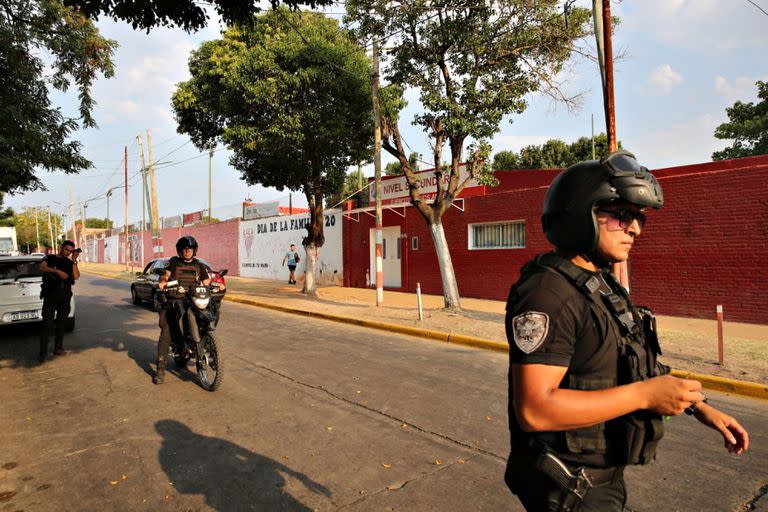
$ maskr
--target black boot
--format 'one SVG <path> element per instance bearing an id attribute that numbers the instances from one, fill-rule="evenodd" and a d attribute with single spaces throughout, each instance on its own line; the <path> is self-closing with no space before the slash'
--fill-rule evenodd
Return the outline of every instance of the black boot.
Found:
<path id="1" fill-rule="evenodd" d="M 159 357 L 157 363 L 157 369 L 156 374 L 153 378 L 153 383 L 158 385 L 164 383 L 165 369 L 165 362 L 166 362 L 164 357 Z"/>

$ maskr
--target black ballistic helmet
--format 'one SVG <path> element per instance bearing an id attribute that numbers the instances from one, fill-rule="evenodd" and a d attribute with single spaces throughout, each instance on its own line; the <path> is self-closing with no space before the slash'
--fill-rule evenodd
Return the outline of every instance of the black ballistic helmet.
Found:
<path id="1" fill-rule="evenodd" d="M 646 167 L 641 166 L 632 153 L 622 150 L 612 153 L 601 160 L 591 160 L 578 163 L 561 172 L 553 181 L 545 196 L 542 218 L 542 226 L 548 240 L 559 249 L 570 254 L 587 254 L 595 249 L 598 239 L 596 212 L 598 205 L 621 201 L 644 207 L 659 209 L 663 206 L 663 196 L 661 188 L 657 180 Z"/>
<path id="2" fill-rule="evenodd" d="M 185 235 L 178 240 L 176 244 L 177 255 L 182 258 L 182 253 L 183 249 L 188 247 L 193 249 L 193 256 L 197 254 L 198 244 L 195 238 L 189 235 Z"/>

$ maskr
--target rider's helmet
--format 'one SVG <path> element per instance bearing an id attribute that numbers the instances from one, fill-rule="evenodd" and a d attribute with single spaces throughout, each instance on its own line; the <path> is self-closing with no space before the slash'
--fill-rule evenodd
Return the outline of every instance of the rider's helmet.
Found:
<path id="1" fill-rule="evenodd" d="M 642 207 L 651 207 L 659 210 L 663 205 L 663 196 L 661 188 L 657 180 L 646 167 L 640 165 L 633 154 L 627 151 L 620 150 L 609 155 L 601 160 L 589 160 L 572 165 L 557 176 L 546 193 L 542 217 L 542 226 L 548 240 L 561 251 L 570 254 L 589 254 L 596 248 L 598 237 L 596 213 L 598 205 L 602 205 L 617 201 L 622 201 Z"/>
<path id="2" fill-rule="evenodd" d="M 176 244 L 176 249 L 178 257 L 183 257 L 182 254 L 183 249 L 188 247 L 193 249 L 193 256 L 196 256 L 198 244 L 195 238 L 189 235 L 185 235 L 178 240 Z"/>

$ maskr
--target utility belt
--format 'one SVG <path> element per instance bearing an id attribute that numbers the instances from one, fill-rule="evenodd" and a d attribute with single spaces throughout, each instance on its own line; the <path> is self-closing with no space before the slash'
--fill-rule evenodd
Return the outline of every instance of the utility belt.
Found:
<path id="1" fill-rule="evenodd" d="M 555 510 L 559 512 L 570 512 L 576 510 L 591 488 L 611 482 L 623 475 L 623 466 L 607 468 L 590 468 L 582 466 L 572 468 L 548 448 L 544 447 L 539 454 L 534 465 L 536 469 L 549 479 L 559 492 L 557 499 L 559 505 Z"/>

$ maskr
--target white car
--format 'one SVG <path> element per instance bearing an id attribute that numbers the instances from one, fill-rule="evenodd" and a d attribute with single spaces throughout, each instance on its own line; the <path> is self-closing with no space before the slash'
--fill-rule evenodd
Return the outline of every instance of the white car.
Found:
<path id="1" fill-rule="evenodd" d="M 0 325 L 6 325 L 19 323 L 38 322 L 42 321 L 42 308 L 43 302 L 40 296 L 42 277 L 39 267 L 40 262 L 45 258 L 38 256 L 12 256 L 10 257 L 0 257 Z M 72 331 L 75 326 L 75 301 L 73 296 L 71 300 L 71 308 L 66 324 L 66 331 Z"/>

